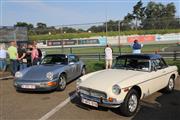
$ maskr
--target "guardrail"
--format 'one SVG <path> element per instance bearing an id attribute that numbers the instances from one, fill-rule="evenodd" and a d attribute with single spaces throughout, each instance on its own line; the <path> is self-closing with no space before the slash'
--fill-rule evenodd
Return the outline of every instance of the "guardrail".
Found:
<path id="1" fill-rule="evenodd" d="M 146 54 L 159 54 L 165 59 L 173 59 L 175 61 L 176 60 L 180 60 L 180 52 L 179 52 L 173 51 L 175 52 L 156 52 L 152 53 L 154 52 L 148 53 Z M 104 54 L 100 53 L 95 53 L 97 54 L 76 54 L 83 60 L 100 60 L 98 61 L 104 60 L 104 58 L 105 54 L 103 53 Z M 113 53 L 113 58 L 115 58 L 120 55 L 119 53 Z M 132 54 L 130 53 L 122 53 L 121 52 L 121 55 L 126 54 Z"/>

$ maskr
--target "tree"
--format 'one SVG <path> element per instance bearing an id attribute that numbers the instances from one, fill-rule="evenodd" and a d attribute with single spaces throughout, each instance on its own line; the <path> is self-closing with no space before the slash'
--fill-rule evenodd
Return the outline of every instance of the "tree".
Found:
<path id="1" fill-rule="evenodd" d="M 133 7 L 133 11 L 132 13 L 128 13 L 126 17 L 125 15 L 123 22 L 122 20 L 122 24 L 124 27 L 133 28 L 134 28 L 134 22 L 136 27 L 136 28 L 143 29 L 160 29 L 173 28 L 177 28 L 178 25 L 179 27 L 179 23 L 178 19 L 175 19 L 175 15 L 176 9 L 174 3 L 170 3 L 166 5 L 164 5 L 160 3 L 150 2 L 144 7 L 142 2 L 141 0 Z"/>
<path id="2" fill-rule="evenodd" d="M 120 25 L 122 31 L 123 30 L 130 30 L 132 27 L 132 23 L 133 25 L 132 21 L 134 18 L 134 16 L 132 14 L 128 13 L 124 18 L 122 22 L 121 20 L 121 27 Z"/>
<path id="3" fill-rule="evenodd" d="M 25 27 L 29 30 L 34 28 L 34 26 L 30 23 L 22 22 L 18 22 L 13 26 L 18 27 Z"/>
<path id="4" fill-rule="evenodd" d="M 39 22 L 38 24 L 37 22 L 37 29 L 46 29 L 47 27 L 48 26 L 44 23 Z"/>
<path id="5" fill-rule="evenodd" d="M 162 3 L 149 2 L 146 8 L 145 13 L 146 17 L 143 22 L 142 25 L 143 23 L 143 28 L 148 29 L 164 29 L 172 27 L 170 25 L 171 23 L 175 21 L 175 15 L 176 9 L 174 4 L 172 3 L 170 3 L 166 5 L 160 4 Z"/>
<path id="6" fill-rule="evenodd" d="M 145 16 L 145 12 L 144 14 L 145 10 L 145 7 L 143 7 L 143 4 L 141 0 L 138 2 L 137 3 L 133 8 L 133 11 L 132 18 L 134 18 L 135 22 L 135 26 L 137 30 L 138 24 L 139 22 L 139 26 L 141 24 Z"/>

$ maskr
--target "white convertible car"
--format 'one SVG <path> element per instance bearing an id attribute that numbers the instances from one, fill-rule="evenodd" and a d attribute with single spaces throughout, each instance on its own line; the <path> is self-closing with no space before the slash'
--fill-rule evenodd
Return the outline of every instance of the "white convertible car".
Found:
<path id="1" fill-rule="evenodd" d="M 126 116 L 132 116 L 137 110 L 139 104 L 139 100 L 159 90 L 164 89 L 168 93 L 172 92 L 174 88 L 176 79 L 178 75 L 176 66 L 168 66 L 164 60 L 160 55 L 156 54 L 135 54 L 133 55 L 122 55 L 116 58 L 116 61 L 114 65 L 113 69 L 109 69 L 103 70 L 88 74 L 84 76 L 77 80 L 77 93 L 80 98 L 81 102 L 88 105 L 96 107 L 101 106 L 113 108 L 120 108 L 121 113 Z"/>

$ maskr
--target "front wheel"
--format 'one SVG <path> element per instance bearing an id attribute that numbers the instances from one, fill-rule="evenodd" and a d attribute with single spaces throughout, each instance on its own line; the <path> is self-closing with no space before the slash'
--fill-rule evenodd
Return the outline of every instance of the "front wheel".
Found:
<path id="1" fill-rule="evenodd" d="M 84 66 L 81 71 L 81 76 L 82 76 L 86 74 L 86 68 Z"/>
<path id="2" fill-rule="evenodd" d="M 126 97 L 125 98 L 125 99 L 121 106 L 120 107 L 121 112 L 123 115 L 128 117 L 134 115 L 136 112 L 138 108 L 139 104 L 139 96 L 136 90 L 132 89 L 133 90 L 130 90 Z"/>
<path id="3" fill-rule="evenodd" d="M 61 74 L 59 78 L 57 90 L 59 91 L 63 91 L 66 87 L 66 83 L 67 84 L 65 75 L 62 74 L 62 76 Z"/>
<path id="4" fill-rule="evenodd" d="M 171 93 L 174 89 L 175 85 L 175 81 L 173 77 L 172 76 L 169 80 L 168 84 L 165 88 L 165 92 L 167 93 Z"/>

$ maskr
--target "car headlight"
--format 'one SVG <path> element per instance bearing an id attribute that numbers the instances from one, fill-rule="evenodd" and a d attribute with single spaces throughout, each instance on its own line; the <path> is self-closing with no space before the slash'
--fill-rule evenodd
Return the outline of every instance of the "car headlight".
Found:
<path id="1" fill-rule="evenodd" d="M 117 85 L 113 85 L 112 90 L 113 93 L 117 95 L 121 93 L 121 89 L 119 85 L 115 84 Z"/>
<path id="2" fill-rule="evenodd" d="M 24 75 L 22 73 L 18 71 L 18 72 L 15 73 L 15 77 L 18 78 L 20 78 Z"/>
<path id="3" fill-rule="evenodd" d="M 53 72 L 48 72 L 46 75 L 47 79 L 52 80 L 53 80 L 53 75 L 54 77 Z"/>

